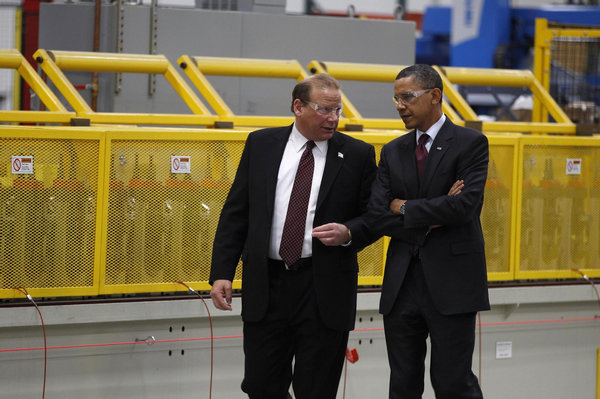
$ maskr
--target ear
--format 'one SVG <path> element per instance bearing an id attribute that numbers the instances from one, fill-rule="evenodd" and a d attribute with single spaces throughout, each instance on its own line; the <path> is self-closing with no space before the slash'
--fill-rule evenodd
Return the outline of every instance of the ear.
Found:
<path id="1" fill-rule="evenodd" d="M 432 96 L 432 102 L 433 104 L 437 104 L 441 103 L 442 96 L 442 92 L 441 91 L 439 88 L 435 88 L 431 90 Z"/>
<path id="2" fill-rule="evenodd" d="M 301 116 L 304 110 L 304 103 L 299 99 L 295 99 L 293 103 L 293 111 L 296 117 Z"/>

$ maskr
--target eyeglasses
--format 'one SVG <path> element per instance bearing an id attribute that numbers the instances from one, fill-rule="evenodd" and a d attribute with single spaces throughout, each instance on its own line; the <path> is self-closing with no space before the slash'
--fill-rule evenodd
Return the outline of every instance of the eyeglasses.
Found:
<path id="1" fill-rule="evenodd" d="M 324 116 L 328 115 L 333 112 L 335 115 L 339 117 L 343 111 L 343 105 L 341 105 L 337 107 L 329 107 L 310 102 L 306 101 L 305 103 L 311 107 L 313 109 L 319 114 Z"/>
<path id="2" fill-rule="evenodd" d="M 432 90 L 433 89 L 426 89 L 422 90 L 402 93 L 398 96 L 394 96 L 393 99 L 395 105 L 397 106 L 400 104 L 405 105 L 405 106 L 412 102 L 415 99 L 428 92 Z"/>

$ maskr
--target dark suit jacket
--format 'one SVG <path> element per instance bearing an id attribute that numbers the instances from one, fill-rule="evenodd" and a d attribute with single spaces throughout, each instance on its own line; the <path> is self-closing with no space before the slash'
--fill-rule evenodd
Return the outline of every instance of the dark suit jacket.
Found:
<path id="1" fill-rule="evenodd" d="M 242 283 L 242 319 L 248 322 L 260 321 L 266 315 L 268 302 L 268 266 L 267 259 L 279 165 L 292 128 L 292 126 L 257 130 L 248 136 L 235 179 L 223 208 L 214 241 L 210 280 L 211 285 L 217 279 L 233 280 L 236 267 L 241 256 L 243 264 Z M 326 247 L 318 240 L 313 238 L 313 252 L 312 265 L 315 293 L 322 319 L 328 327 L 339 330 L 350 330 L 354 327 L 358 267 L 357 252 L 369 243 L 365 221 L 358 216 L 365 213 L 376 168 L 374 148 L 370 145 L 336 131 L 329 141 L 325 167 L 319 192 L 314 221 L 314 227 L 331 222 L 344 223 L 351 229 L 352 243 L 348 246 Z"/>
<path id="2" fill-rule="evenodd" d="M 476 130 L 456 126 L 447 118 L 434 141 L 428 156 L 421 184 L 418 180 L 415 155 L 416 131 L 411 132 L 390 142 L 383 147 L 378 171 L 369 206 L 374 234 L 383 234 L 392 237 L 388 250 L 379 311 L 385 315 L 391 311 L 404 279 L 415 245 L 420 245 L 419 254 L 427 284 L 436 307 L 442 314 L 456 314 L 489 309 L 484 242 L 480 221 L 480 217 L 487 174 L 489 152 L 487 137 Z M 388 208 L 393 198 L 407 199 L 405 216 L 395 215 Z M 465 186 L 460 195 L 451 197 L 446 194 L 457 179 L 463 179 Z M 430 230 L 432 225 L 442 225 Z"/>

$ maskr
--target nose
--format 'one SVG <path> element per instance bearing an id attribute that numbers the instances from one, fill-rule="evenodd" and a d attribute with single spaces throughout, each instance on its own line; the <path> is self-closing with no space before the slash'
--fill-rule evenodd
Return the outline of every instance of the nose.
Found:
<path id="1" fill-rule="evenodd" d="M 330 121 L 334 121 L 339 120 L 341 114 L 339 114 L 333 110 L 327 114 L 327 119 Z"/>

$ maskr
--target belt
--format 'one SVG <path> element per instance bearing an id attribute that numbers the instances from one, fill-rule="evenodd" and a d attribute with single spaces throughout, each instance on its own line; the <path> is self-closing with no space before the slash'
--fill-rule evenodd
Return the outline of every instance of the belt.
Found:
<path id="1" fill-rule="evenodd" d="M 292 265 L 286 265 L 284 261 L 269 258 L 268 263 L 270 267 L 281 269 L 288 271 L 296 271 L 305 270 L 309 268 L 312 264 L 312 256 L 307 258 L 302 258 L 300 259 Z"/>

